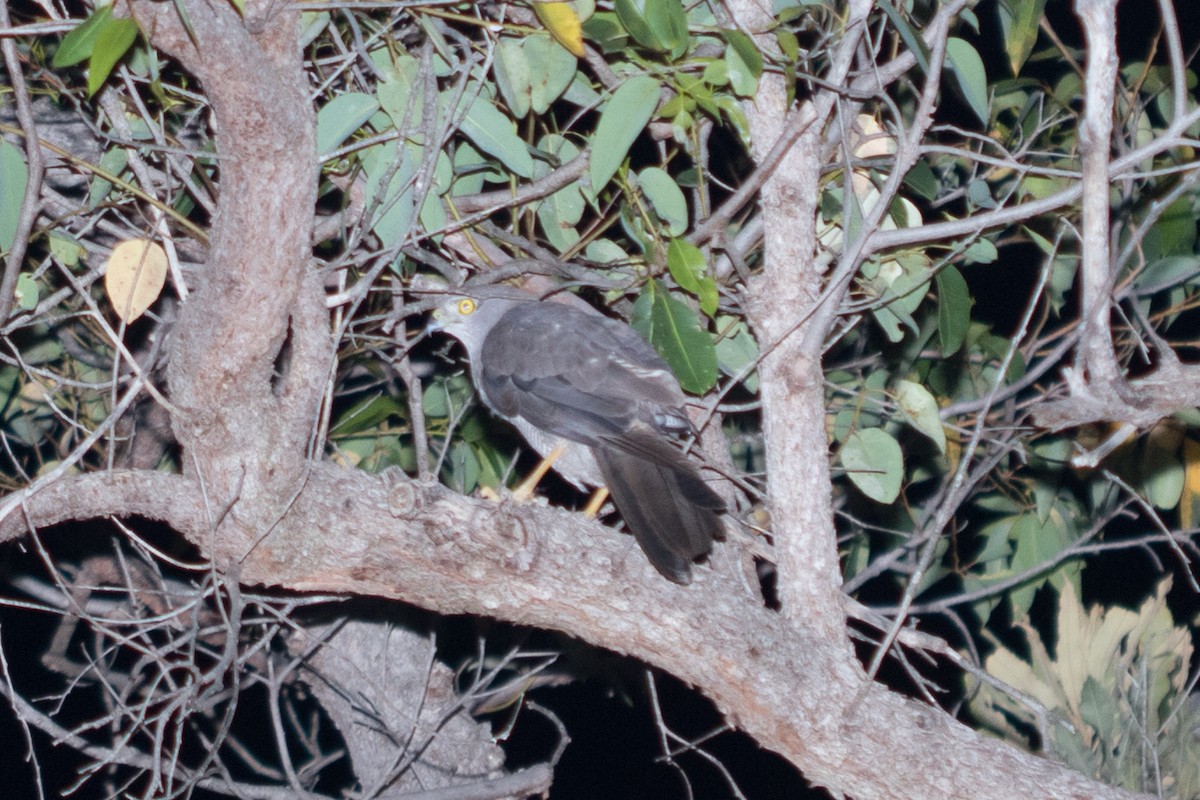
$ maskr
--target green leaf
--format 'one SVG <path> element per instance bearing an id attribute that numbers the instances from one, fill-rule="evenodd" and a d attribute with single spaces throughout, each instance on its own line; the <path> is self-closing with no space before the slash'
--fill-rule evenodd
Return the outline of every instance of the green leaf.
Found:
<path id="1" fill-rule="evenodd" d="M 870 550 L 869 541 L 864 537 L 855 537 L 850 541 L 849 546 L 842 554 L 841 561 L 843 565 L 843 582 L 847 581 L 860 573 L 870 565 Z"/>
<path id="2" fill-rule="evenodd" d="M 7 140 L 0 138 L 0 253 L 7 253 L 12 249 L 28 182 L 28 171 L 22 152 Z"/>
<path id="3" fill-rule="evenodd" d="M 684 390 L 694 394 L 703 394 L 715 385 L 717 377 L 717 361 L 715 347 L 711 338 L 701 327 L 696 313 L 687 305 L 671 296 L 658 281 L 650 281 L 635 302 L 631 323 L 655 348 L 671 368 Z"/>
<path id="4" fill-rule="evenodd" d="M 583 33 L 606 54 L 615 52 L 624 48 L 628 40 L 628 29 L 623 26 L 617 15 L 611 12 L 599 11 L 583 23 Z"/>
<path id="5" fill-rule="evenodd" d="M 1010 531 L 1010 537 L 1015 545 L 1011 568 L 1014 574 L 1020 574 L 1054 560 L 1074 539 L 1072 527 L 1065 518 L 1062 509 L 1056 505 L 1043 523 L 1036 514 L 1025 514 L 1017 519 Z M 1064 577 L 1078 571 L 1078 565 L 1065 564 L 1052 572 L 1034 578 L 1011 592 L 1010 597 L 1014 618 L 1024 618 L 1033 602 L 1036 591 L 1048 581 L 1060 586 Z"/>
<path id="6" fill-rule="evenodd" d="M 912 315 L 920 305 L 926 292 L 929 276 L 922 263 L 910 257 L 902 256 L 878 266 L 878 274 L 872 281 L 873 286 L 880 294 L 881 304 L 872 309 L 872 315 L 890 341 L 897 342 L 903 338 L 905 326 L 915 334 L 920 331 Z"/>
<path id="7" fill-rule="evenodd" d="M 934 556 L 930 565 L 917 585 L 914 596 L 919 597 L 952 572 L 946 565 L 945 553 L 949 550 L 951 542 L 948 537 L 941 537 L 934 546 Z"/>
<path id="8" fill-rule="evenodd" d="M 582 108 L 592 108 L 599 105 L 602 96 L 592 87 L 590 83 L 578 69 L 573 72 L 571 82 L 561 96 L 563 100 Z"/>
<path id="9" fill-rule="evenodd" d="M 123 147 L 112 147 L 103 154 L 98 165 L 100 172 L 115 177 L 120 177 L 128 162 L 128 151 Z M 113 186 L 111 182 L 99 174 L 95 174 L 89 188 L 88 201 L 88 209 L 94 208 L 107 198 Z"/>
<path id="10" fill-rule="evenodd" d="M 932 441 L 943 455 L 946 451 L 946 440 L 936 400 L 926 388 L 914 382 L 902 380 L 898 382 L 896 393 L 896 401 L 901 412 L 909 423 Z"/>
<path id="11" fill-rule="evenodd" d="M 715 344 L 719 367 L 723 373 L 732 378 L 738 377 L 751 365 L 757 362 L 759 355 L 757 343 L 749 332 L 745 322 L 733 316 L 717 316 L 715 322 L 718 334 Z M 747 389 L 752 393 L 757 392 L 758 386 L 757 370 L 753 370 L 742 379 Z"/>
<path id="12" fill-rule="evenodd" d="M 891 0 L 880 0 L 877 5 L 886 15 L 899 34 L 906 50 L 913 54 L 922 73 L 927 74 L 929 70 L 928 51 L 923 40 L 907 21 L 898 9 L 893 6 Z"/>
<path id="13" fill-rule="evenodd" d="M 52 60 L 52 66 L 56 69 L 72 66 L 87 60 L 92 54 L 100 31 L 106 22 L 112 17 L 112 6 L 105 6 L 98 9 L 87 19 L 67 34 L 63 39 Z"/>
<path id="14" fill-rule="evenodd" d="M 749 69 L 756 81 L 761 75 L 764 68 L 764 63 L 761 53 L 750 36 L 739 30 L 722 30 L 721 35 L 729 45 L 737 54 L 742 63 Z"/>
<path id="15" fill-rule="evenodd" d="M 668 246 L 668 266 L 673 278 L 685 290 L 694 293 L 699 279 L 705 274 L 706 264 L 702 251 L 694 245 L 684 240 L 672 239 Z"/>
<path id="16" fill-rule="evenodd" d="M 331 436 L 340 437 L 376 429 L 389 419 L 406 420 L 408 416 L 408 408 L 394 397 L 383 394 L 374 394 L 361 399 L 341 414 L 330 430 Z"/>
<path id="17" fill-rule="evenodd" d="M 314 12 L 310 11 L 301 11 L 301 32 L 298 38 L 298 46 L 302 49 L 307 48 L 325 29 L 329 24 L 332 15 L 327 11 Z"/>
<path id="18" fill-rule="evenodd" d="M 1133 284 L 1142 295 L 1155 294 L 1180 284 L 1195 282 L 1200 275 L 1200 258 L 1193 256 L 1170 256 L 1149 264 L 1133 278 Z"/>
<path id="19" fill-rule="evenodd" d="M 599 239 L 588 242 L 583 254 L 586 258 L 599 264 L 621 264 L 628 263 L 630 257 L 628 253 L 610 239 Z"/>
<path id="20" fill-rule="evenodd" d="M 139 31 L 137 24 L 132 18 L 111 18 L 101 25 L 89 60 L 88 83 L 88 96 L 94 95 L 107 79 L 115 65 L 123 58 L 136 39 Z"/>
<path id="21" fill-rule="evenodd" d="M 380 109 L 380 103 L 373 97 L 361 92 L 350 92 L 337 96 L 320 109 L 317 116 L 316 151 L 319 155 L 325 155 L 338 148 L 376 112 Z"/>
<path id="22" fill-rule="evenodd" d="M 975 564 L 987 564 L 993 561 L 1001 561 L 1006 568 L 1013 552 L 1010 535 L 1014 517 L 1007 517 L 979 527 L 978 533 L 983 542 L 982 550 L 974 557 Z M 1012 511 L 1013 503 L 1008 498 L 1004 498 L 1002 509 L 1006 511 Z"/>
<path id="23" fill-rule="evenodd" d="M 535 113 L 543 115 L 563 93 L 572 82 L 577 72 L 577 59 L 558 42 L 548 35 L 534 34 L 524 39 L 524 50 L 529 68 L 530 104 Z"/>
<path id="24" fill-rule="evenodd" d="M 502 453 L 488 438 L 486 432 L 488 428 L 478 423 L 479 415 L 472 415 L 463 426 L 463 438 L 470 446 L 477 463 L 477 473 L 476 480 L 479 485 L 495 489 L 502 486 L 506 477 L 513 479 L 517 477 L 511 469 L 512 453 Z M 474 433 L 477 428 L 479 433 Z"/>
<path id="25" fill-rule="evenodd" d="M 778 27 L 775 31 L 777 43 L 784 57 L 786 63 L 793 64 L 798 60 L 800 48 L 798 39 L 793 32 L 783 27 Z"/>
<path id="26" fill-rule="evenodd" d="M 878 428 L 870 428 L 852 433 L 838 455 L 849 478 L 860 491 L 870 499 L 883 504 L 890 504 L 898 498 L 903 472 L 903 456 L 900 446 L 892 436 Z"/>
<path id="27" fill-rule="evenodd" d="M 1146 437 L 1141 462 L 1142 485 L 1146 496 L 1154 506 L 1162 510 L 1171 510 L 1178 506 L 1183 493 L 1185 481 L 1185 468 L 1180 453 L 1183 435 L 1174 435 L 1167 433 L 1160 433 L 1158 429 Z"/>
<path id="28" fill-rule="evenodd" d="M 448 454 L 443 463 L 443 468 L 447 474 L 446 483 L 458 491 L 464 493 L 470 493 L 478 486 L 480 477 L 481 465 L 471 445 L 463 441 L 456 441 L 450 445 Z"/>
<path id="29" fill-rule="evenodd" d="M 369 147 L 362 153 L 361 162 L 367 178 L 366 193 L 368 200 L 367 210 L 371 213 L 370 226 L 384 247 L 390 247 L 402 241 L 409 231 L 414 214 L 413 190 L 412 181 L 420 160 L 420 153 L 415 146 L 407 143 L 398 161 L 399 143 L 394 140 Z M 383 180 L 388 180 L 385 188 Z"/>
<path id="30" fill-rule="evenodd" d="M 34 309 L 37 305 L 39 297 L 39 291 L 37 283 L 31 275 L 27 273 L 21 273 L 18 277 L 17 283 L 15 289 L 15 298 L 18 305 L 22 310 L 28 311 Z"/>
<path id="31" fill-rule="evenodd" d="M 1185 197 L 1176 201 L 1165 209 L 1146 237 L 1143 246 L 1148 260 L 1178 255 L 1191 256 L 1194 251 L 1197 236 L 1196 225 L 1196 216 L 1193 211 L 1190 197 Z"/>
<path id="32" fill-rule="evenodd" d="M 1057 253 L 1057 246 L 1051 241 L 1027 226 L 1021 226 L 1021 231 L 1029 237 L 1044 255 L 1054 257 Z"/>
<path id="33" fill-rule="evenodd" d="M 694 295 L 699 299 L 702 312 L 710 317 L 716 312 L 719 296 L 715 281 L 707 275 L 707 263 L 700 249 L 684 240 L 672 239 L 668 246 L 668 267 L 677 284 L 686 291 Z"/>
<path id="34" fill-rule="evenodd" d="M 657 167 L 647 167 L 637 174 L 637 183 L 642 192 L 650 202 L 659 218 L 666 223 L 669 235 L 678 236 L 686 230 L 688 222 L 688 211 L 686 199 L 676 183 L 667 172 Z"/>
<path id="35" fill-rule="evenodd" d="M 718 96 L 716 100 L 716 104 L 734 131 L 745 146 L 750 147 L 750 127 L 741 103 L 735 98 L 731 96 Z"/>
<path id="36" fill-rule="evenodd" d="M 46 236 L 51 255 L 65 266 L 70 267 L 76 267 L 87 252 L 77 239 L 68 233 L 59 229 L 51 229 Z"/>
<path id="37" fill-rule="evenodd" d="M 1028 58 L 1037 40 L 1039 25 L 1047 0 L 1001 0 L 998 8 L 1005 45 L 1005 50 L 1013 74 L 1017 76 Z"/>
<path id="38" fill-rule="evenodd" d="M 586 203 L 578 183 L 574 182 L 558 190 L 536 205 L 536 214 L 548 241 L 561 253 L 573 247 L 581 238 L 575 226 L 580 222 L 586 209 Z M 579 155 L 579 149 L 572 141 L 559 134 L 548 134 L 538 142 L 538 150 L 554 155 L 559 162 L 567 162 Z M 535 178 L 540 179 L 551 173 L 552 167 L 544 160 L 539 159 L 535 164 Z"/>
<path id="39" fill-rule="evenodd" d="M 946 266 L 937 272 L 936 279 L 938 298 L 938 331 L 942 356 L 947 357 L 957 352 L 965 340 L 970 324 L 970 312 L 972 303 L 967 284 L 959 271 L 954 266 Z"/>
<path id="40" fill-rule="evenodd" d="M 42 366 L 63 359 L 65 351 L 63 344 L 54 338 L 43 338 L 28 340 L 21 350 L 22 361 L 27 365 Z"/>
<path id="41" fill-rule="evenodd" d="M 447 377 L 438 376 L 432 379 L 423 396 L 423 408 L 427 420 L 433 421 L 448 418 L 454 414 L 458 414 L 470 400 L 474 393 L 474 389 L 465 375 L 460 373 Z"/>
<path id="42" fill-rule="evenodd" d="M 1112 747 L 1117 743 L 1123 731 L 1128 715 L 1122 712 L 1115 698 L 1092 675 L 1088 675 L 1084 681 L 1079 697 L 1079 712 L 1084 722 L 1093 728 L 1102 747 Z M 1081 732 L 1080 739 L 1085 739 Z"/>
<path id="43" fill-rule="evenodd" d="M 724 60 L 727 67 L 730 84 L 736 94 L 745 97 L 751 97 L 757 92 L 758 82 L 763 70 L 763 61 L 761 56 L 750 37 L 740 31 L 722 31 L 723 37 L 731 44 L 725 51 Z"/>
<path id="44" fill-rule="evenodd" d="M 435 180 L 435 185 L 430 186 L 424 196 L 418 219 L 426 232 L 440 232 L 445 230 L 448 222 L 446 209 L 441 198 L 443 191 L 441 187 L 437 186 Z M 444 162 L 448 163 L 448 158 L 444 152 L 439 151 L 436 163 L 440 164 Z M 441 233 L 434 233 L 434 242 L 441 243 Z"/>
<path id="45" fill-rule="evenodd" d="M 1006 494 L 998 492 L 991 492 L 978 496 L 973 503 L 979 509 L 998 514 L 1015 515 L 1023 511 L 1025 506 Z M 1069 458 L 1070 454 L 1069 442 L 1068 447 L 1064 448 L 1065 457 Z"/>
<path id="46" fill-rule="evenodd" d="M 653 49 L 661 49 L 661 45 L 655 36 L 644 14 L 644 2 L 639 3 L 634 0 L 615 0 L 614 5 L 618 20 L 623 28 L 641 46 Z"/>
<path id="47" fill-rule="evenodd" d="M 968 185 L 967 198 L 969 202 L 982 209 L 994 209 L 998 207 L 997 203 L 991 195 L 991 191 L 987 182 L 981 179 L 973 179 Z"/>
<path id="48" fill-rule="evenodd" d="M 688 23 L 682 0 L 645 0 L 647 19 L 654 33 L 672 59 L 676 59 L 686 53 L 688 45 Z"/>
<path id="49" fill-rule="evenodd" d="M 590 185 L 593 193 L 598 193 L 617 171 L 633 143 L 652 117 L 660 99 L 660 87 L 658 81 L 648 76 L 636 76 L 624 82 L 614 93 L 601 112 L 595 133 L 591 142 L 593 150 L 589 166 Z"/>
<path id="50" fill-rule="evenodd" d="M 946 62 L 968 104 L 983 125 L 988 123 L 988 87 L 986 71 L 983 62 L 975 48 L 964 40 L 952 36 L 946 43 Z"/>
<path id="51" fill-rule="evenodd" d="M 994 244 L 988 239 L 980 238 L 970 244 L 964 254 L 964 259 L 967 264 L 990 264 L 995 262 L 998 258 L 998 252 Z"/>
<path id="52" fill-rule="evenodd" d="M 702 74 L 702 79 L 705 84 L 718 87 L 727 85 L 729 82 L 729 67 L 726 61 L 722 59 L 710 62 L 706 65 Z"/>
<path id="53" fill-rule="evenodd" d="M 397 57 L 394 63 L 388 62 L 379 66 L 380 71 L 385 77 L 377 85 L 375 95 L 381 107 L 391 120 L 391 127 L 398 127 L 407 123 L 411 130 L 422 125 L 423 119 L 422 96 L 418 95 L 416 102 L 413 101 L 414 87 L 418 79 L 420 67 L 416 59 L 409 55 L 404 54 Z"/>
<path id="54" fill-rule="evenodd" d="M 758 79 L 754 77 L 752 72 L 741 60 L 736 50 L 730 48 L 725 51 L 724 59 L 726 64 L 729 83 L 735 94 L 741 97 L 752 97 L 758 90 Z"/>
<path id="55" fill-rule="evenodd" d="M 938 189 L 938 180 L 925 158 L 916 162 L 904 178 L 904 184 L 926 200 L 933 200 L 937 197 Z"/>
<path id="56" fill-rule="evenodd" d="M 522 42 L 516 38 L 504 37 L 497 43 L 493 65 L 493 74 L 501 95 L 514 117 L 520 119 L 526 116 L 530 109 L 530 99 L 531 67 Z"/>
<path id="57" fill-rule="evenodd" d="M 523 178 L 530 178 L 533 174 L 533 160 L 525 143 L 517 134 L 514 122 L 500 111 L 485 97 L 479 96 L 472 101 L 462 121 L 461 130 L 481 150 L 493 156 L 514 173 Z"/>
<path id="58" fill-rule="evenodd" d="M 616 0 L 614 7 L 621 23 L 638 44 L 649 49 L 667 52 L 673 60 L 686 52 L 688 37 L 686 13 L 680 0 Z"/>

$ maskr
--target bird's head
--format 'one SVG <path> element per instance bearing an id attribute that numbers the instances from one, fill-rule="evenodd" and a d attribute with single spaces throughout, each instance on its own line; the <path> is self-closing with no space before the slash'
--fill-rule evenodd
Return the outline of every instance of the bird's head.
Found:
<path id="1" fill-rule="evenodd" d="M 501 287 L 490 287 L 487 293 L 450 295 L 433 311 L 427 330 L 434 332 L 444 332 L 458 339 L 466 348 L 469 354 L 476 353 L 486 335 L 506 312 L 518 303 L 538 301 L 533 295 Z"/>

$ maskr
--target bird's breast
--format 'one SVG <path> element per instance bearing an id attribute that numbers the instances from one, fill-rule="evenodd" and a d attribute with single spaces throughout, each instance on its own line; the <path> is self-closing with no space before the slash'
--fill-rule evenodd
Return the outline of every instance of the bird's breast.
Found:
<path id="1" fill-rule="evenodd" d="M 545 458 L 561 442 L 566 442 L 566 449 L 554 464 L 553 469 L 579 490 L 583 491 L 600 486 L 604 483 L 599 467 L 588 446 L 554 436 L 534 427 L 521 417 L 511 420 L 535 451 Z"/>

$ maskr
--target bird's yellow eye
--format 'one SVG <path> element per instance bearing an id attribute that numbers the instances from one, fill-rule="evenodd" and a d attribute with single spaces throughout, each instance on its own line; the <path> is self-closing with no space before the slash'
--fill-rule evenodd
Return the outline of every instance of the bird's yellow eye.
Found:
<path id="1" fill-rule="evenodd" d="M 477 304 L 475 300 L 470 298 L 463 298 L 458 301 L 457 306 L 458 313 L 463 316 L 467 316 L 473 313 L 477 309 Z"/>

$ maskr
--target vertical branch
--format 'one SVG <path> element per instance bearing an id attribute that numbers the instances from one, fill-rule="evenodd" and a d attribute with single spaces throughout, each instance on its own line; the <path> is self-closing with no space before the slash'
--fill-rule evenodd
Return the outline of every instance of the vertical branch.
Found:
<path id="1" fill-rule="evenodd" d="M 1113 107 L 1118 61 L 1116 51 L 1115 0 L 1076 0 L 1075 9 L 1083 24 L 1088 52 L 1085 80 L 1084 114 L 1079 134 L 1082 159 L 1082 277 L 1083 349 L 1081 363 L 1093 383 L 1115 384 L 1120 378 L 1109 322 L 1110 262 L 1109 221 L 1110 146 L 1113 124 Z"/>
<path id="2" fill-rule="evenodd" d="M 822 363 L 823 337 L 811 348 L 805 337 L 821 301 L 824 272 L 814 261 L 822 144 L 825 126 L 839 97 L 836 91 L 824 88 L 799 107 L 789 108 L 787 89 L 783 76 L 769 72 L 762 77 L 757 95 L 746 109 L 751 130 L 753 155 L 760 164 L 797 118 L 805 118 L 803 131 L 762 187 L 760 198 L 764 227 L 765 271 L 750 285 L 748 306 L 765 355 L 760 367 L 769 494 L 774 522 L 780 598 L 785 612 L 832 642 L 845 641 L 844 620 L 837 597 L 840 574 L 832 516 Z M 843 36 L 831 54 L 831 67 L 822 80 L 830 86 L 844 85 L 858 48 L 870 2 L 851 2 Z M 752 0 L 728 0 L 727 7 L 748 30 L 769 30 L 771 19 Z M 760 37 L 760 46 L 769 47 L 769 37 Z"/>
<path id="3" fill-rule="evenodd" d="M 0 278 L 0 324 L 6 322 L 12 310 L 16 287 L 26 250 L 29 235 L 40 208 L 40 197 L 44 172 L 44 160 L 20 61 L 16 49 L 16 40 L 11 37 L 0 37 L 0 46 L 16 103 L 18 119 L 25 134 L 25 147 L 28 172 L 28 179 L 11 248 L 5 259 L 3 274 Z M 0 6 L 0 28 L 11 27 L 7 5 Z"/>
<path id="4" fill-rule="evenodd" d="M 267 530 L 300 479 L 332 349 L 321 285 L 309 268 L 316 190 L 315 117 L 306 86 L 300 50 L 298 12 L 264 0 L 246 3 L 244 17 L 228 4 L 185 3 L 191 25 L 185 28 L 175 4 L 127 0 L 127 7 L 156 46 L 167 51 L 200 80 L 211 103 L 216 122 L 220 194 L 213 223 L 209 258 L 193 294 L 181 307 L 167 375 L 177 410 L 171 422 L 185 453 L 183 464 L 203 477 L 213 513 L 244 529 Z"/>
<path id="5" fill-rule="evenodd" d="M 1158 0 L 1158 5 L 1163 24 L 1163 28 L 1168 50 L 1172 80 L 1172 121 L 1178 121 L 1186 115 L 1189 94 L 1186 75 L 1187 63 L 1184 54 L 1179 23 L 1173 4 L 1168 0 Z"/>

